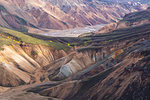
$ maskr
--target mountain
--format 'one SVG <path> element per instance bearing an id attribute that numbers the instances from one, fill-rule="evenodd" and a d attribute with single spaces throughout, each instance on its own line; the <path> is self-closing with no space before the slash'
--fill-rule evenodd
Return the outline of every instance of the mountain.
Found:
<path id="1" fill-rule="evenodd" d="M 98 0 L 101 1 L 106 1 L 107 3 L 107 1 L 120 3 L 125 3 L 129 2 L 127 3 L 131 2 L 130 3 L 138 4 L 142 3 L 140 4 L 144 4 L 147 3 L 145 4 L 150 3 L 149 0 Z"/>
<path id="2" fill-rule="evenodd" d="M 121 18 L 126 14 L 131 12 L 138 11 L 146 9 L 147 6 L 144 4 L 138 4 L 134 5 L 133 3 L 120 3 L 107 1 L 97 0 L 31 0 L 33 1 L 27 0 L 1 0 L 0 3 L 1 12 L 0 16 L 1 20 L 0 25 L 4 27 L 10 28 L 21 31 L 31 31 L 36 30 L 36 32 L 47 29 L 65 29 L 77 27 L 81 27 L 90 25 L 105 24 L 118 21 Z"/>
<path id="3" fill-rule="evenodd" d="M 138 12 L 135 12 L 128 14 L 125 15 L 122 20 L 119 21 L 119 23 L 112 23 L 107 25 L 98 31 L 97 34 L 110 32 L 114 30 L 119 29 L 133 27 L 142 25 L 148 23 L 150 23 L 150 10 L 148 7 L 147 10 Z"/>
<path id="4" fill-rule="evenodd" d="M 150 22 L 128 27 L 117 28 L 107 33 L 92 34 L 92 35 L 81 37 L 51 37 L 27 33 L 18 32 L 8 28 L 0 27 L 0 100 L 44 100 L 150 100 L 150 79 L 150 72 Z M 147 10 L 142 11 L 128 14 L 119 22 L 117 24 L 121 23 L 125 21 L 129 22 L 138 23 L 144 21 L 150 13 L 148 8 Z"/>

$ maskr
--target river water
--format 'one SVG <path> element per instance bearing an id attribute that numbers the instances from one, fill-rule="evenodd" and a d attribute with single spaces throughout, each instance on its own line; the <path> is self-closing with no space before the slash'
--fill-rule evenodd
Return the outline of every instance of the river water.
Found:
<path id="1" fill-rule="evenodd" d="M 39 34 L 47 36 L 58 37 L 77 37 L 82 34 L 87 33 L 93 32 L 97 31 L 106 25 L 107 24 L 100 24 L 102 25 L 98 25 L 83 27 L 75 28 L 71 29 L 61 30 L 54 30 L 44 33 L 39 33 Z"/>

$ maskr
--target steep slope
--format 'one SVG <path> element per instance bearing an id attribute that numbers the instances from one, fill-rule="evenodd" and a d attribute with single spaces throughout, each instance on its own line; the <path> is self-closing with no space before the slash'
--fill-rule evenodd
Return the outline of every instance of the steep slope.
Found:
<path id="1" fill-rule="evenodd" d="M 122 20 L 121 20 L 117 23 L 112 23 L 108 25 L 107 25 L 98 31 L 97 34 L 101 33 L 105 33 L 113 31 L 113 30 L 126 28 L 138 26 L 145 24 L 146 24 L 150 23 L 150 11 L 148 7 L 147 10 L 142 11 L 138 12 L 135 12 L 128 14 L 125 15 Z"/>
<path id="2" fill-rule="evenodd" d="M 0 72 L 4 74 L 0 74 L 0 84 L 4 90 L 0 95 L 0 99 L 17 100 L 15 99 L 28 100 L 94 100 L 150 100 L 150 86 L 149 88 L 150 80 L 149 78 L 150 74 L 150 67 L 149 69 L 150 61 L 150 23 L 148 23 L 133 27 L 129 27 L 115 30 L 106 34 L 96 34 L 83 37 L 74 38 L 70 38 L 46 37 L 33 34 L 30 34 L 31 36 L 18 32 L 14 31 L 4 28 L 0 28 L 1 32 L 0 37 Z M 144 17 L 145 15 L 138 15 L 135 17 L 131 17 L 133 21 L 139 21 L 134 19 L 141 17 Z M 4 88 L 3 86 L 20 86 L 11 88 L 11 87 Z M 129 21 L 131 19 L 127 17 Z"/>
<path id="3" fill-rule="evenodd" d="M 68 46 L 65 46 L 65 44 L 63 44 L 56 42 L 50 42 L 34 38 L 31 37 L 20 32 L 15 31 L 8 29 L 0 27 L 0 32 L 1 30 L 0 37 L 0 80 L 0 85 L 3 86 L 15 86 L 32 83 L 38 82 L 42 81 L 40 80 L 40 76 L 42 72 L 43 67 L 66 55 L 65 51 L 63 49 L 65 47 L 67 51 Z M 58 45 L 59 46 L 63 46 L 63 48 L 59 47 L 55 47 Z"/>
<path id="4" fill-rule="evenodd" d="M 7 10 L 4 6 L 0 5 L 0 21 L 1 19 L 0 25 L 4 27 L 11 28 L 13 28 L 20 31 L 25 31 L 26 32 L 27 30 L 28 29 L 23 26 L 27 25 L 25 26 L 31 26 L 29 27 L 34 26 L 30 23 L 28 23 L 23 19 L 18 16 L 14 15 L 7 11 Z"/>
<path id="5" fill-rule="evenodd" d="M 14 27 L 18 29 L 21 23 L 18 22 L 18 20 L 22 22 L 23 26 L 29 26 L 33 28 L 39 28 L 58 29 L 62 29 L 78 27 L 90 25 L 103 24 L 104 24 L 116 21 L 121 18 L 127 13 L 131 13 L 130 12 L 142 10 L 146 8 L 146 5 L 142 4 L 134 5 L 127 3 L 120 3 L 104 1 L 94 0 L 90 1 L 84 0 L 63 0 L 63 3 L 62 0 L 32 0 L 32 2 L 29 0 L 23 1 L 25 0 L 1 0 L 0 3 L 2 5 L 6 8 L 8 12 L 12 14 L 14 16 L 18 16 L 17 19 L 13 17 L 4 16 L 5 20 L 1 23 L 1 26 L 10 27 Z M 8 22 L 9 25 L 4 25 Z M 29 27 L 25 27 L 27 28 L 31 29 Z M 10 23 L 10 19 L 12 23 Z"/>
<path id="6" fill-rule="evenodd" d="M 136 99 L 143 100 L 150 100 L 149 91 L 149 85 L 150 81 L 149 76 L 149 67 L 150 33 L 150 24 L 146 24 L 140 26 L 116 30 L 107 34 L 103 34 L 92 36 L 83 37 L 84 43 L 87 42 L 87 47 L 82 48 L 78 49 L 78 52 L 86 53 L 87 51 L 89 55 L 95 55 L 94 58 L 96 58 L 96 62 L 93 64 L 74 74 L 70 75 L 70 77 L 65 80 L 53 83 L 41 84 L 34 87 L 28 90 L 28 92 L 32 92 L 37 93 L 44 96 L 53 97 L 64 100 L 138 100 Z M 72 64 L 71 66 L 72 68 L 77 65 Z M 60 75 L 56 73 L 52 75 L 55 76 Z M 69 66 L 70 62 L 65 66 Z M 60 68 L 64 66 L 59 66 Z M 58 71 L 61 72 L 62 69 Z M 54 71 L 50 71 L 50 73 L 52 72 Z M 66 69 L 63 70 L 66 71 Z"/>

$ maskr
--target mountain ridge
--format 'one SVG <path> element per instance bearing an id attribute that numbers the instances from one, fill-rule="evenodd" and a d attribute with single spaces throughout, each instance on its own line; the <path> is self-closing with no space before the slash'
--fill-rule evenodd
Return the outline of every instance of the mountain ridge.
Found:
<path id="1" fill-rule="evenodd" d="M 126 13 L 129 13 L 135 11 L 144 10 L 147 6 L 143 4 L 135 5 L 130 4 L 114 3 L 110 4 L 104 3 L 100 1 L 83 1 L 85 0 L 70 1 L 65 0 L 62 4 L 61 0 L 45 0 L 47 1 L 41 0 L 33 0 L 31 3 L 29 0 L 23 1 L 25 0 L 8 0 L 6 1 L 2 0 L 0 3 L 11 15 L 12 16 L 17 16 L 21 19 L 23 19 L 25 23 L 29 23 L 32 25 L 21 25 L 23 24 L 18 25 L 17 19 L 8 18 L 5 15 L 1 14 L 1 15 L 4 19 L 5 17 L 8 19 L 3 20 L 3 23 L 0 25 L 9 28 L 13 26 L 19 29 L 18 26 L 21 26 L 26 28 L 27 29 L 32 26 L 32 28 L 39 29 L 43 28 L 52 29 L 64 29 L 77 27 L 81 27 L 90 25 L 103 24 L 109 23 L 114 21 L 118 21 L 118 18 L 122 18 Z M 6 24 L 7 22 L 11 22 L 9 20 L 13 21 L 12 25 L 7 25 Z"/>

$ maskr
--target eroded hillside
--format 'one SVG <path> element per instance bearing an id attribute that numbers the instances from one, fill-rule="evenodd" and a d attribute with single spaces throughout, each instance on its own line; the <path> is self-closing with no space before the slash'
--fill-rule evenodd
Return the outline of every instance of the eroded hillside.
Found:
<path id="1" fill-rule="evenodd" d="M 74 38 L 67 38 L 49 37 L 41 36 L 33 34 L 26 35 L 22 33 L 14 31 L 4 28 L 0 28 L 1 32 L 0 47 L 1 47 L 0 52 L 0 93 L 1 91 L 0 98 L 2 100 L 14 100 L 18 99 L 25 100 L 149 100 L 150 86 L 150 67 L 149 69 L 150 62 L 150 23 L 140 25 L 119 29 L 110 32 L 106 34 L 96 34 L 82 37 Z M 132 17 L 132 21 L 136 17 Z M 133 14 L 129 14 L 128 16 Z"/>
<path id="2" fill-rule="evenodd" d="M 36 79 L 36 75 L 37 76 L 35 72 L 39 70 L 38 75 L 40 75 L 40 69 L 49 64 L 62 57 L 66 56 L 66 51 L 70 49 L 66 44 L 58 43 L 60 42 L 46 41 L 42 40 L 31 37 L 20 32 L 15 31 L 8 29 L 0 27 L 1 32 L 0 37 L 0 57 L 1 73 L 0 77 L 1 79 L 0 84 L 3 86 L 15 86 L 32 83 L 40 81 L 40 76 L 39 79 Z"/>
<path id="3" fill-rule="evenodd" d="M 0 17 L 1 19 L 0 25 L 4 27 L 17 29 L 23 31 L 40 32 L 42 32 L 39 30 L 45 30 L 40 28 L 57 29 L 64 29 L 77 27 L 81 27 L 90 25 L 105 24 L 112 22 L 115 22 L 119 20 L 126 14 L 131 12 L 138 11 L 146 9 L 147 5 L 145 4 L 136 4 L 136 5 L 128 3 L 121 3 L 105 1 L 97 0 L 32 0 L 32 2 L 29 0 L 1 0 L 0 3 L 0 9 L 1 13 Z"/>
<path id="4" fill-rule="evenodd" d="M 50 97 L 57 98 L 64 100 L 128 100 L 133 98 L 133 100 L 141 99 L 147 100 L 150 98 L 149 95 L 149 66 L 148 68 L 149 62 L 149 43 L 150 35 L 149 31 L 150 25 L 149 24 L 141 26 L 127 29 L 117 30 L 111 33 L 93 36 L 86 37 L 86 39 L 88 46 L 83 48 L 77 49 L 77 52 L 84 53 L 85 56 L 87 53 L 94 62 L 89 65 L 85 68 L 80 71 L 80 70 L 75 74 L 69 75 L 68 70 L 71 74 L 75 69 L 73 68 L 79 69 L 78 65 L 79 63 L 72 60 L 63 66 L 61 66 L 59 72 L 50 70 L 50 75 L 49 79 L 54 81 L 59 81 L 57 82 L 52 84 L 50 83 L 38 85 L 34 88 L 28 89 L 28 93 L 29 92 L 39 93 L 41 95 Z M 60 78 L 61 76 L 67 74 L 64 81 L 60 81 L 57 80 L 63 80 Z M 90 63 L 90 60 L 86 60 L 86 64 Z M 51 65 L 47 66 L 47 67 L 51 69 Z M 82 58 L 82 62 L 84 62 L 84 58 Z M 57 64 L 52 65 L 56 66 Z"/>
<path id="5" fill-rule="evenodd" d="M 112 32 L 113 31 L 117 29 L 129 28 L 130 27 L 140 26 L 141 25 L 150 23 L 150 10 L 148 7 L 147 9 L 143 11 L 135 12 L 128 14 L 125 15 L 122 20 L 121 20 L 117 23 L 112 23 L 107 25 L 98 31 L 97 34 L 104 33 Z"/>

